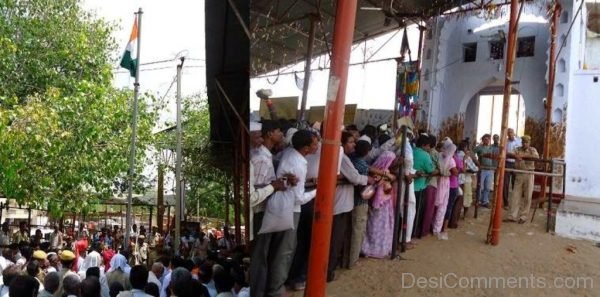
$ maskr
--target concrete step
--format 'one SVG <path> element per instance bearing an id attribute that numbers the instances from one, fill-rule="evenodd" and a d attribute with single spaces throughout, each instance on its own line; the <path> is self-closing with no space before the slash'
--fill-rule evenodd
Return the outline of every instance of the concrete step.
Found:
<path id="1" fill-rule="evenodd" d="M 600 242 L 600 200 L 596 199 L 591 199 L 567 197 L 567 199 L 564 199 L 559 206 L 556 216 L 556 220 L 555 231 L 557 235 L 570 238 L 591 240 L 592 241 Z"/>

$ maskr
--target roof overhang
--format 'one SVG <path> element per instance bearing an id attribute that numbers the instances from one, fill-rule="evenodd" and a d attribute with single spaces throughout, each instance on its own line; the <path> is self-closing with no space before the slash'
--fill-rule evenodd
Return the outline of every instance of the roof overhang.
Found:
<path id="1" fill-rule="evenodd" d="M 252 35 L 250 51 L 251 57 L 251 77 L 271 72 L 286 66 L 295 64 L 304 60 L 306 56 L 310 29 L 311 19 L 317 21 L 314 37 L 313 56 L 317 56 L 331 51 L 337 0 L 252 0 L 250 6 L 250 25 L 249 30 Z M 459 1 L 453 0 L 442 1 L 428 0 L 358 0 L 356 23 L 354 30 L 354 44 L 427 19 L 454 7 L 471 2 L 463 0 Z"/>

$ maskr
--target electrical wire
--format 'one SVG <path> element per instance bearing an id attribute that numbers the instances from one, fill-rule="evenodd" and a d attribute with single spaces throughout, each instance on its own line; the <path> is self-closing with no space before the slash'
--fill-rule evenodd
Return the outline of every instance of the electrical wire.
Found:
<path id="1" fill-rule="evenodd" d="M 583 5 L 585 2 L 585 0 L 581 0 L 581 3 L 577 11 L 572 20 L 566 35 L 558 51 L 554 62 L 556 63 L 564 46 L 565 46 L 569 36 L 571 32 L 572 26 L 573 28 L 574 23 L 582 9 Z"/>

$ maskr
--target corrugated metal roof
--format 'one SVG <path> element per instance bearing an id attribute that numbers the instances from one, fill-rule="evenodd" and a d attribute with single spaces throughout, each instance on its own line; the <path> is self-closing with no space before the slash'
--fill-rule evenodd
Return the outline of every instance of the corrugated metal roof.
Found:
<path id="1" fill-rule="evenodd" d="M 252 35 L 250 51 L 251 55 L 251 73 L 252 77 L 279 69 L 285 66 L 297 63 L 304 60 L 306 55 L 310 24 L 310 16 L 316 16 L 320 21 L 316 28 L 314 47 L 314 56 L 331 51 L 332 34 L 334 23 L 337 0 L 252 0 L 250 6 L 250 25 L 249 30 Z M 433 16 L 453 7 L 471 2 L 464 0 L 401 0 L 359 0 L 358 3 L 354 39 L 355 43 L 380 35 Z"/>

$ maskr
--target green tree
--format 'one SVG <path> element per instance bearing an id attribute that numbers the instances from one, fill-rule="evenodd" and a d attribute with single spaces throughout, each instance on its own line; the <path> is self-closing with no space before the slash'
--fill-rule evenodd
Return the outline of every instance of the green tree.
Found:
<path id="1" fill-rule="evenodd" d="M 64 210 L 79 211 L 88 209 L 89 205 L 112 195 L 113 183 L 116 179 L 125 177 L 128 167 L 128 156 L 131 132 L 130 128 L 132 91 L 112 88 L 112 67 L 116 63 L 110 58 L 117 48 L 111 36 L 114 26 L 83 11 L 78 0 L 38 0 L 34 1 L 0 0 L 0 192 L 22 204 L 38 207 L 48 207 L 57 216 Z M 156 119 L 156 111 L 152 109 L 154 97 L 147 95 L 141 97 L 138 125 L 138 148 L 136 172 L 141 172 L 146 148 L 152 139 L 151 131 Z M 138 182 L 143 177 L 136 174 Z"/>
<path id="2" fill-rule="evenodd" d="M 210 129 L 209 112 L 206 98 L 200 94 L 183 99 L 182 109 L 183 123 L 182 148 L 183 156 L 182 173 L 188 190 L 186 194 L 186 207 L 189 215 L 194 215 L 198 212 L 213 218 L 225 218 L 225 202 L 231 189 L 226 187 L 232 183 L 231 175 L 228 169 L 231 158 L 230 150 L 217 150 L 210 141 Z M 157 151 L 162 152 L 166 150 L 175 151 L 176 145 L 176 128 L 172 126 L 156 137 Z M 159 165 L 174 173 L 175 169 L 173 162 L 175 158 L 164 158 L 165 153 L 159 153 Z M 167 165 L 163 160 L 168 160 Z"/>

